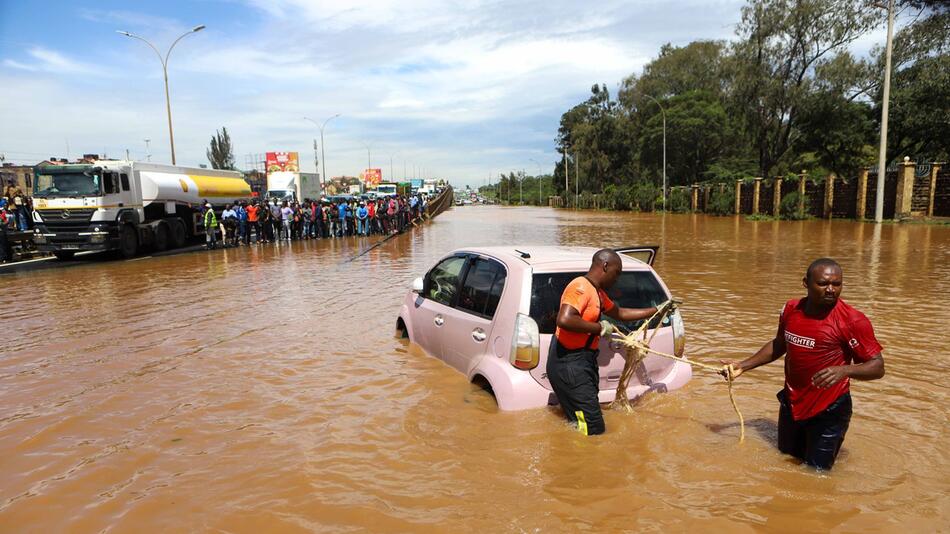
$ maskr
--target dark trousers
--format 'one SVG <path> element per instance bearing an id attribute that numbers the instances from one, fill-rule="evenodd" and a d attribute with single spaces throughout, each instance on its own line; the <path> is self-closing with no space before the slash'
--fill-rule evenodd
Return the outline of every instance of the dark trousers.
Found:
<path id="1" fill-rule="evenodd" d="M 599 387 L 599 371 L 596 360 L 597 351 L 590 349 L 567 349 L 560 344 L 553 336 L 548 356 L 546 372 L 562 410 L 569 421 L 576 424 L 579 431 L 587 435 L 597 435 L 605 432 L 605 425 L 598 397 Z"/>
<path id="2" fill-rule="evenodd" d="M 811 418 L 800 421 L 793 420 L 791 409 L 784 388 L 777 394 L 780 404 L 778 423 L 778 447 L 781 452 L 795 456 L 811 466 L 821 469 L 830 470 L 836 459 L 848 429 L 852 412 L 852 401 L 850 393 L 843 394 L 824 410 Z"/>
<path id="3" fill-rule="evenodd" d="M 257 221 L 248 221 L 246 227 L 244 235 L 244 244 L 250 244 L 251 240 L 251 235 L 253 231 L 256 241 L 259 242 L 261 241 L 261 236 L 260 229 L 259 225 Z"/>

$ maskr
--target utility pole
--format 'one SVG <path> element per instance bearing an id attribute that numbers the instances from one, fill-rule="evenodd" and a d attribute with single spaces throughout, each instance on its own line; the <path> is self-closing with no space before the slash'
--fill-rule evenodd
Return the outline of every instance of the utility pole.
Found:
<path id="1" fill-rule="evenodd" d="M 575 209 L 577 209 L 577 205 L 579 200 L 579 158 L 576 152 L 575 155 Z"/>
<path id="2" fill-rule="evenodd" d="M 523 170 L 522 168 L 521 175 L 519 182 L 519 204 L 523 205 L 523 182 L 525 175 L 524 168 Z"/>
<path id="3" fill-rule="evenodd" d="M 886 154 L 888 119 L 891 64 L 894 9 L 894 0 L 888 0 L 887 8 L 888 14 L 885 66 L 882 109 L 882 114 L 877 181 L 876 186 L 875 211 L 875 223 L 883 223 L 883 203 L 886 166 Z"/>
<path id="4" fill-rule="evenodd" d="M 564 195 L 565 207 L 566 205 L 569 193 L 569 182 L 568 178 L 569 170 L 567 155 L 567 151 L 565 149 L 564 156 L 565 185 Z"/>
<path id="5" fill-rule="evenodd" d="M 141 37 L 126 31 L 118 31 L 116 32 L 127 37 L 139 40 L 148 45 L 158 56 L 163 69 L 164 82 L 166 101 L 166 106 L 171 154 L 172 165 L 176 164 L 175 152 L 170 102 L 168 76 L 167 69 L 168 60 L 171 52 L 179 41 L 190 34 L 198 32 L 205 29 L 206 25 L 198 25 L 180 36 L 175 40 L 169 48 L 164 57 L 153 44 Z"/>
<path id="6" fill-rule="evenodd" d="M 320 183 L 323 184 L 323 176 L 320 172 L 320 159 L 317 155 L 317 141 L 314 137 L 313 144 L 313 172 L 317 173 L 320 178 Z"/>

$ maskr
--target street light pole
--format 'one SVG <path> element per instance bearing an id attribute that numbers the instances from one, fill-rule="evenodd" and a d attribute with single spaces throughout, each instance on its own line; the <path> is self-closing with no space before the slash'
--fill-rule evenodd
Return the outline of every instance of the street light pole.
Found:
<path id="1" fill-rule="evenodd" d="M 883 212 L 884 190 L 886 167 L 886 154 L 888 119 L 890 83 L 894 10 L 894 0 L 887 1 L 888 16 L 884 82 L 883 91 L 882 114 L 879 152 L 878 173 L 876 187 L 875 210 L 875 223 L 883 223 Z"/>
<path id="2" fill-rule="evenodd" d="M 179 36 L 172 44 L 163 58 L 161 54 L 155 46 L 144 38 L 126 31 L 121 31 L 117 30 L 117 33 L 132 38 L 137 39 L 147 44 L 157 55 L 162 65 L 166 100 L 166 107 L 168 123 L 171 153 L 172 164 L 175 165 L 176 161 L 173 132 L 172 119 L 170 105 L 170 99 L 167 66 L 169 57 L 172 50 L 178 42 L 186 36 L 205 29 L 206 25 L 199 25 Z"/>
<path id="3" fill-rule="evenodd" d="M 666 204 L 667 196 L 666 192 L 667 186 L 666 167 L 667 169 L 666 160 L 666 125 L 665 110 L 658 100 L 651 95 L 645 94 L 645 95 L 657 104 L 661 111 L 663 127 L 663 152 L 662 161 L 663 169 L 662 174 L 663 178 L 662 189 L 662 204 L 664 212 L 666 211 Z"/>
<path id="4" fill-rule="evenodd" d="M 368 144 L 364 142 L 360 143 L 366 148 L 367 152 L 368 162 L 367 166 L 367 170 L 371 168 L 372 168 L 371 161 L 371 144 Z"/>
<path id="5" fill-rule="evenodd" d="M 325 192 L 325 186 L 327 178 L 326 176 L 325 161 L 325 153 L 324 130 L 325 126 L 332 120 L 341 116 L 339 112 L 325 120 L 322 124 L 318 124 L 315 120 L 307 117 L 302 117 L 306 120 L 314 124 L 319 126 L 320 134 L 321 166 L 322 165 L 321 185 Z"/>

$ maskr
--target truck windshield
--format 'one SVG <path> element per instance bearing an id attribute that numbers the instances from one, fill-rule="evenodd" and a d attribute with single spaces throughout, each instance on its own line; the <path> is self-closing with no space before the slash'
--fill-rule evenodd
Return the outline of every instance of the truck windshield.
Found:
<path id="1" fill-rule="evenodd" d="M 567 284 L 575 278 L 582 276 L 587 272 L 574 272 L 572 273 L 535 273 L 533 276 L 531 298 L 530 315 L 538 324 L 540 333 L 554 334 L 556 319 L 562 294 Z M 666 294 L 653 273 L 649 271 L 624 271 L 611 289 L 607 291 L 608 297 L 618 306 L 628 308 L 645 308 L 661 304 L 667 300 Z M 629 331 L 639 327 L 642 321 L 623 323 L 612 321 Z M 664 327 L 669 320 L 664 319 Z"/>
<path id="2" fill-rule="evenodd" d="M 101 173 L 89 171 L 85 172 L 78 171 L 74 172 L 49 174 L 37 173 L 34 182 L 34 197 L 41 198 L 76 197 L 101 196 L 102 177 Z"/>

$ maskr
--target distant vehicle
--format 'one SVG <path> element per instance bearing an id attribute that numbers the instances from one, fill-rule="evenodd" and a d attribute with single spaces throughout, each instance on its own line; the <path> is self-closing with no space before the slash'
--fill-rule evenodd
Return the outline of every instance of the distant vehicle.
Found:
<path id="1" fill-rule="evenodd" d="M 159 251 L 183 246 L 189 237 L 204 235 L 202 204 L 207 199 L 219 214 L 225 204 L 250 199 L 251 189 L 240 173 L 236 172 L 117 160 L 101 160 L 93 163 L 58 165 L 41 165 L 34 168 L 34 241 L 38 250 L 52 253 L 59 259 L 72 258 L 76 252 L 117 250 L 125 257 L 131 257 L 146 247 Z"/>
<path id="2" fill-rule="evenodd" d="M 462 206 L 463 204 L 463 200 L 460 198 L 455 200 L 455 205 L 458 206 Z"/>
<path id="3" fill-rule="evenodd" d="M 571 280 L 586 273 L 596 248 L 514 246 L 459 249 L 439 261 L 422 277 L 415 279 L 411 290 L 405 298 L 396 323 L 397 331 L 424 350 L 466 375 L 470 381 L 489 387 L 501 410 L 518 410 L 556 404 L 556 398 L 546 375 L 546 359 L 563 290 Z M 618 306 L 638 308 L 658 305 L 670 298 L 670 293 L 651 266 L 657 247 L 631 247 L 617 250 L 622 256 L 623 272 L 608 294 Z M 632 399 L 650 390 L 667 391 L 682 387 L 692 376 L 691 366 L 654 355 L 646 357 L 643 363 L 645 371 L 630 382 L 627 394 Z M 601 341 L 598 358 L 600 373 L 600 402 L 612 402 L 625 361 L 623 347 L 617 342 Z M 680 315 L 678 310 L 653 327 L 658 329 L 651 345 L 658 350 L 682 355 L 685 345 L 685 333 Z M 620 325 L 629 330 L 640 327 L 640 321 Z"/>
<path id="4" fill-rule="evenodd" d="M 305 199 L 317 199 L 323 193 L 318 174 L 286 171 L 278 171 L 267 174 L 267 197 L 276 199 L 280 201 L 299 202 Z"/>
<path id="5" fill-rule="evenodd" d="M 375 190 L 377 197 L 384 197 L 393 196 L 397 195 L 397 184 L 393 183 L 384 182 L 379 184 L 378 184 Z"/>

